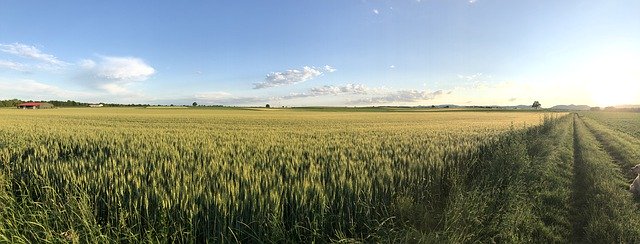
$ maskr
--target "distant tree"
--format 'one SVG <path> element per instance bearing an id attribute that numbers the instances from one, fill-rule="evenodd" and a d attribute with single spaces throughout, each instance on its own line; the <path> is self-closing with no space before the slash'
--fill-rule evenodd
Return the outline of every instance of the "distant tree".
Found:
<path id="1" fill-rule="evenodd" d="M 22 103 L 22 101 L 17 99 L 13 99 L 9 100 L 0 100 L 0 107 L 14 107 L 21 103 Z"/>
<path id="2" fill-rule="evenodd" d="M 194 106 L 194 107 L 199 105 L 196 103 L 198 102 L 193 102 L 192 106 Z"/>
<path id="3" fill-rule="evenodd" d="M 268 104 L 267 103 L 265 107 L 267 108 L 270 108 L 270 105 Z"/>
<path id="4" fill-rule="evenodd" d="M 591 107 L 590 110 L 593 111 L 599 111 L 602 109 L 599 107 Z"/>
<path id="5" fill-rule="evenodd" d="M 541 107 L 541 103 L 540 105 L 539 101 L 534 101 L 533 105 L 531 106 L 536 109 L 537 109 Z"/>

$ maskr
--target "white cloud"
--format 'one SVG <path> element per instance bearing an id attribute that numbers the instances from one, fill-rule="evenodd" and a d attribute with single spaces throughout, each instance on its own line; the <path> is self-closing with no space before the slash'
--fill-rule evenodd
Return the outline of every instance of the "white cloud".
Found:
<path id="1" fill-rule="evenodd" d="M 292 93 L 286 96 L 278 97 L 278 99 L 283 99 L 285 100 L 290 99 L 310 97 L 315 97 L 333 95 L 357 95 L 378 94 L 382 94 L 387 89 L 383 88 L 371 88 L 361 84 L 347 84 L 339 86 L 328 85 L 311 88 L 307 92 L 299 93 Z"/>
<path id="2" fill-rule="evenodd" d="M 490 79 L 491 79 L 491 76 L 483 74 L 484 73 L 474 73 L 476 74 L 469 75 L 465 75 L 457 74 L 458 78 L 464 80 L 468 82 L 472 82 L 476 83 L 481 82 L 485 82 Z"/>
<path id="3" fill-rule="evenodd" d="M 390 65 L 389 67 L 390 69 L 394 69 L 397 67 L 394 65 Z"/>
<path id="4" fill-rule="evenodd" d="M 293 69 L 282 72 L 273 72 L 268 74 L 263 82 L 254 83 L 254 89 L 260 89 L 294 84 L 303 82 L 321 76 L 325 71 L 330 73 L 336 71 L 333 67 L 327 65 L 322 68 L 318 68 L 306 66 L 301 69 Z"/>
<path id="5" fill-rule="evenodd" d="M 319 106 L 331 104 L 340 105 L 348 104 L 357 105 L 391 105 L 395 104 L 404 105 L 413 105 L 419 102 L 435 99 L 446 94 L 452 94 L 441 90 L 435 91 L 408 90 L 390 91 L 386 88 L 372 88 L 362 84 L 348 84 L 344 85 L 330 85 L 315 87 L 300 93 L 293 93 L 283 96 L 238 96 L 225 92 L 208 92 L 198 93 L 190 98 L 181 98 L 159 102 L 165 104 L 169 103 L 180 104 L 190 104 L 195 100 L 198 104 L 221 105 L 237 105 L 241 106 L 248 105 L 254 106 L 256 105 L 261 106 L 267 103 L 273 105 L 275 104 L 291 102 L 290 100 L 295 100 L 294 104 L 320 105 Z"/>
<path id="6" fill-rule="evenodd" d="M 379 10 L 375 9 L 373 9 L 373 13 L 377 15 L 379 14 Z"/>
<path id="7" fill-rule="evenodd" d="M 147 64 L 142 59 L 131 57 L 102 57 L 100 62 L 98 63 L 92 60 L 83 60 L 81 63 L 81 67 L 91 72 L 93 76 L 101 80 L 118 81 L 129 82 L 146 80 L 155 73 L 155 69 Z"/>
<path id="8" fill-rule="evenodd" d="M 336 71 L 336 69 L 334 67 L 327 65 L 324 66 L 324 71 L 331 73 Z"/>
<path id="9" fill-rule="evenodd" d="M 101 84 L 97 87 L 109 93 L 114 94 L 119 94 L 123 95 L 125 94 L 129 94 L 130 92 L 126 87 L 118 84 L 111 83 L 107 83 L 105 84 Z"/>
<path id="10" fill-rule="evenodd" d="M 477 0 L 469 0 L 468 2 L 469 4 L 473 4 L 477 2 Z"/>
<path id="11" fill-rule="evenodd" d="M 337 86 L 329 85 L 312 88 L 306 92 L 298 93 L 293 93 L 284 96 L 264 97 L 236 96 L 226 92 L 210 92 L 198 93 L 194 95 L 193 99 L 199 103 L 204 104 L 242 105 L 252 105 L 294 99 L 327 96 L 350 95 L 359 95 L 384 94 L 386 88 L 371 88 L 361 84 L 347 84 L 345 85 Z"/>
<path id="12" fill-rule="evenodd" d="M 53 55 L 44 53 L 34 46 L 31 46 L 19 43 L 15 43 L 11 44 L 0 44 L 0 51 L 22 57 L 44 62 L 47 64 L 55 66 L 65 66 L 69 64 L 62 61 Z"/>
<path id="13" fill-rule="evenodd" d="M 339 94 L 345 93 L 354 94 L 365 94 L 369 89 L 369 88 L 361 84 L 348 84 L 344 86 L 330 86 L 328 85 L 320 87 L 316 87 L 309 90 L 313 94 L 321 95 L 332 94 L 334 95 Z"/>
<path id="14" fill-rule="evenodd" d="M 414 90 L 399 90 L 383 96 L 365 98 L 353 101 L 350 103 L 359 104 L 385 104 L 408 103 L 413 103 L 422 101 L 435 99 L 437 97 L 444 94 L 443 90 L 439 90 L 434 92 Z"/>
<path id="15" fill-rule="evenodd" d="M 4 60 L 0 60 L 0 68 L 6 68 L 18 71 L 26 71 L 26 66 L 23 64 L 11 61 Z"/>
<path id="16" fill-rule="evenodd" d="M 0 97 L 41 100 L 48 100 L 57 99 L 64 100 L 90 97 L 91 94 L 84 92 L 72 91 L 55 86 L 27 79 L 19 80 L 13 80 L 9 81 L 0 79 Z"/>
<path id="17" fill-rule="evenodd" d="M 140 103 L 141 101 L 148 100 L 149 97 L 136 93 L 128 92 L 124 95 L 101 92 L 78 90 L 72 89 L 74 88 L 57 86 L 33 80 L 27 79 L 18 80 L 14 79 L 6 79 L 0 78 L 0 99 L 6 99 L 15 98 L 29 100 L 72 100 L 86 102 L 103 102 L 126 103 Z M 112 88 L 115 89 L 119 89 L 116 87 L 107 87 L 106 89 Z"/>
<path id="18" fill-rule="evenodd" d="M 202 92 L 194 95 L 193 99 L 181 99 L 182 101 L 176 101 L 179 103 L 190 104 L 189 101 L 193 100 L 200 104 L 207 105 L 255 105 L 259 104 L 266 103 L 273 100 L 277 100 L 277 98 L 250 97 L 246 96 L 244 97 L 234 96 L 233 94 L 225 92 Z"/>
<path id="19" fill-rule="evenodd" d="M 155 73 L 155 69 L 147 64 L 141 59 L 133 57 L 101 57 L 98 62 L 89 59 L 83 60 L 78 64 L 82 69 L 82 74 L 79 78 L 86 79 L 93 87 L 103 90 L 112 94 L 119 94 L 123 95 L 131 93 L 128 88 L 128 86 L 134 83 L 147 80 Z"/>
<path id="20" fill-rule="evenodd" d="M 223 99 L 228 98 L 232 96 L 232 94 L 225 92 L 206 92 L 204 93 L 199 93 L 194 96 L 196 99 L 207 100 L 212 100 Z"/>
<path id="21" fill-rule="evenodd" d="M 10 90 L 24 92 L 43 92 L 48 93 L 53 92 L 62 91 L 62 89 L 49 85 L 31 80 L 20 80 L 13 82 L 1 82 L 0 87 L 2 87 L 2 90 Z"/>

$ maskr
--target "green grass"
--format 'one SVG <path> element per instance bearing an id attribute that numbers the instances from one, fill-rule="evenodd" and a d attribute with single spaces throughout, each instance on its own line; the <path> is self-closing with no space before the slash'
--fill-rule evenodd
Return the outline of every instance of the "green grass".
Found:
<path id="1" fill-rule="evenodd" d="M 608 128 L 614 129 L 622 133 L 628 134 L 635 137 L 640 139 L 640 113 L 628 112 L 612 112 L 602 111 L 600 112 L 581 112 L 581 114 L 588 118 L 595 120 L 602 124 Z"/>
<path id="2" fill-rule="evenodd" d="M 574 187 L 578 190 L 574 197 L 574 237 L 574 241 L 580 242 L 603 243 L 637 243 L 640 239 L 640 219 L 637 214 L 637 208 L 630 193 L 626 190 L 628 186 L 619 171 L 619 166 L 613 163 L 613 159 L 601 148 L 596 138 L 589 130 L 578 116 L 574 116 L 574 127 L 575 139 L 574 143 L 575 157 L 575 180 Z"/>

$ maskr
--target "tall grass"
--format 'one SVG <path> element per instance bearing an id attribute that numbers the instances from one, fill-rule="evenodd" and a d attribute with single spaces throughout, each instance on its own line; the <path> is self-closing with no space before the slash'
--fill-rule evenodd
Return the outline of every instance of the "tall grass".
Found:
<path id="1" fill-rule="evenodd" d="M 568 240 L 567 231 L 569 227 L 569 208 L 566 204 L 571 191 L 570 183 L 571 155 L 571 134 L 567 132 L 570 125 L 567 116 L 561 119 L 546 118 L 542 125 L 525 130 L 511 131 L 499 140 L 485 145 L 478 148 L 476 159 L 459 165 L 460 179 L 451 194 L 444 212 L 445 220 L 441 241 L 452 242 L 564 242 Z"/>

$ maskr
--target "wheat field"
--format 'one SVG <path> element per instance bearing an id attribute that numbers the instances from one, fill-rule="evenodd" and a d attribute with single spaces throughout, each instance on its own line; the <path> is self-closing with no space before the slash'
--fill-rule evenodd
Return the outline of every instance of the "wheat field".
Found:
<path id="1" fill-rule="evenodd" d="M 570 239 L 572 174 L 572 116 L 560 113 L 474 111 L 338 109 L 322 111 L 310 109 L 160 109 L 126 108 L 29 110 L 2 109 L 0 124 L 0 200 L 3 204 L 0 227 L 0 241 L 17 242 L 65 241 L 80 242 L 178 241 L 183 242 L 245 242 L 416 241 L 420 242 L 529 241 L 538 240 L 565 241 Z M 545 197 L 566 203 L 560 207 L 536 202 Z M 554 180 L 566 185 L 566 189 L 544 184 Z M 534 183 L 540 184 L 535 190 L 524 186 Z M 560 212 L 551 219 L 550 209 Z"/>

